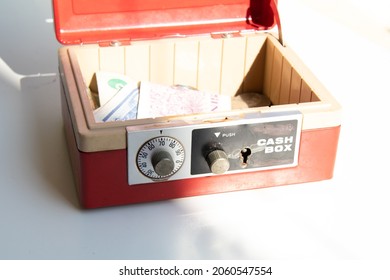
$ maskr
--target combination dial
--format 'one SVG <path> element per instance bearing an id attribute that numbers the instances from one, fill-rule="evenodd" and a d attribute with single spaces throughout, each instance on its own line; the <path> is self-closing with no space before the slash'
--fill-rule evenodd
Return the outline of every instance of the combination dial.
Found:
<path id="1" fill-rule="evenodd" d="M 179 141 L 172 137 L 164 136 L 160 136 L 151 139 L 146 142 L 140 147 L 136 156 L 136 163 L 139 171 L 145 176 L 155 181 L 167 179 L 173 175 L 180 169 L 184 162 L 185 158 L 185 153 L 183 145 Z"/>

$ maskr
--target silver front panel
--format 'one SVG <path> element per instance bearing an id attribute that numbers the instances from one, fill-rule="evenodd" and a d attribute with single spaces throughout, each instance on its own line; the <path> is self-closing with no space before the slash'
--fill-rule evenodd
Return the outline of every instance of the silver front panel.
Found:
<path id="1" fill-rule="evenodd" d="M 129 185 L 186 179 L 205 176 L 221 176 L 228 174 L 249 172 L 297 166 L 302 122 L 302 114 L 296 110 L 287 112 L 269 113 L 254 113 L 246 115 L 239 119 L 203 120 L 195 120 L 191 122 L 175 122 L 134 126 L 127 127 L 128 171 L 128 181 Z M 228 170 L 221 175 L 212 174 L 206 155 L 215 150 L 221 150 L 228 160 Z M 169 163 L 168 168 L 161 168 L 165 163 Z M 164 170 L 164 174 L 157 170 Z"/>

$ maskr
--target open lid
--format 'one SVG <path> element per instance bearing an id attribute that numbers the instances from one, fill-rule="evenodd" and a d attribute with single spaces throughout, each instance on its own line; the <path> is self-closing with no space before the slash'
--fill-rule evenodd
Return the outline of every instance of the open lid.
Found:
<path id="1" fill-rule="evenodd" d="M 276 6 L 276 0 L 140 0 L 53 0 L 54 15 L 56 36 L 59 42 L 66 45 L 73 44 L 96 43 L 105 44 L 111 41 L 125 41 L 163 38 L 212 33 L 252 30 L 263 30 L 271 28 L 276 24 L 280 27 L 278 12 Z"/>

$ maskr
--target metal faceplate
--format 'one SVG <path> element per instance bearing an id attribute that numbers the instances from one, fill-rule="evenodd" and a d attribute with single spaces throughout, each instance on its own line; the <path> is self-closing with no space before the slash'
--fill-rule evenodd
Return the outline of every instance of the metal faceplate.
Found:
<path id="1" fill-rule="evenodd" d="M 287 112 L 265 113 L 255 113 L 246 115 L 242 118 L 231 120 L 227 118 L 220 121 L 204 120 L 189 122 L 175 122 L 134 126 L 127 127 L 128 169 L 128 181 L 129 185 L 184 179 L 206 176 L 218 176 L 222 174 L 230 174 L 291 167 L 297 166 L 302 122 L 302 114 L 296 110 Z"/>

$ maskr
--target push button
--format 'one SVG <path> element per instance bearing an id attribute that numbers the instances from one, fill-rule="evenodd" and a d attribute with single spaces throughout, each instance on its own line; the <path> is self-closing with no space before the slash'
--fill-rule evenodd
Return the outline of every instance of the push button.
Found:
<path id="1" fill-rule="evenodd" d="M 230 164 L 227 155 L 223 150 L 218 149 L 209 153 L 206 157 L 209 167 L 212 173 L 217 174 L 222 174 L 229 170 Z"/>

